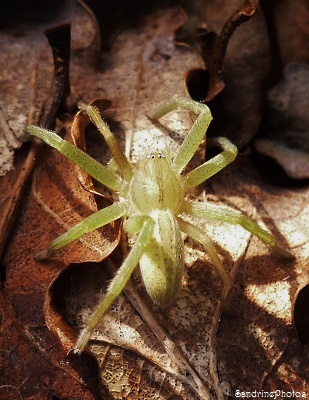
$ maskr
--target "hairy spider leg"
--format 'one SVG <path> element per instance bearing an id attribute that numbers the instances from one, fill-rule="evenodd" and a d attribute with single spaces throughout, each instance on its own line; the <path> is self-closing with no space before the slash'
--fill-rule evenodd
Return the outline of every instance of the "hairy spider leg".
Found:
<path id="1" fill-rule="evenodd" d="M 84 112 L 88 115 L 90 119 L 97 128 L 104 138 L 107 144 L 118 167 L 119 172 L 122 177 L 129 183 L 133 173 L 133 166 L 127 158 L 121 149 L 118 141 L 114 134 L 110 130 L 107 124 L 103 120 L 97 108 L 93 106 L 80 102 L 78 105 L 80 110 Z"/>
<path id="2" fill-rule="evenodd" d="M 128 189 L 128 183 L 123 179 L 112 171 L 105 167 L 86 153 L 62 138 L 54 132 L 35 126 L 27 126 L 27 133 L 40 139 L 50 146 L 57 149 L 62 154 L 69 159 L 76 165 L 85 171 L 95 179 L 114 191 L 119 194 L 125 194 Z"/>
<path id="3" fill-rule="evenodd" d="M 210 145 L 218 145 L 222 148 L 222 152 L 199 166 L 190 172 L 185 176 L 185 190 L 188 190 L 200 184 L 208 179 L 224 168 L 233 161 L 236 157 L 238 152 L 236 146 L 231 143 L 228 139 L 221 137 L 216 138 L 212 138 L 208 140 Z"/>
<path id="4" fill-rule="evenodd" d="M 127 257 L 119 269 L 111 282 L 103 299 L 94 312 L 87 323 L 87 326 L 81 331 L 73 352 L 79 353 L 82 352 L 90 338 L 92 332 L 101 318 L 110 306 L 116 297 L 120 294 L 127 283 L 131 275 L 138 264 L 144 252 L 152 237 L 155 225 L 155 223 L 152 218 L 146 216 L 144 223 L 135 243 Z"/>
<path id="5" fill-rule="evenodd" d="M 291 258 L 292 254 L 278 245 L 275 239 L 272 235 L 241 212 L 228 207 L 214 204 L 197 202 L 185 202 L 184 204 L 184 212 L 193 216 L 214 221 L 218 221 L 241 226 L 246 230 L 256 236 L 272 248 L 275 253 L 286 258 Z"/>
<path id="6" fill-rule="evenodd" d="M 79 238 L 83 235 L 91 232 L 120 218 L 124 216 L 127 212 L 128 207 L 125 202 L 117 202 L 110 206 L 104 208 L 92 214 L 74 226 L 66 232 L 55 239 L 50 243 L 47 249 L 36 255 L 35 259 L 38 261 L 42 261 L 47 259 L 51 257 L 60 249 L 70 243 L 71 243 Z"/>
<path id="7" fill-rule="evenodd" d="M 212 241 L 208 235 L 204 231 L 197 227 L 179 218 L 178 219 L 178 223 L 181 230 L 183 232 L 194 239 L 196 241 L 202 244 L 206 252 L 209 256 L 213 264 L 216 268 L 224 284 L 224 289 L 222 293 L 222 300 L 225 299 L 231 287 L 231 280 L 230 276 L 223 265 L 219 257 L 216 249 Z"/>
<path id="8" fill-rule="evenodd" d="M 128 183 L 112 171 L 105 167 L 87 154 L 75 146 L 59 137 L 56 133 L 34 126 L 30 126 L 26 129 L 28 133 L 39 138 L 52 147 L 56 148 L 59 152 L 65 156 L 85 171 L 95 179 L 119 194 L 125 194 L 128 189 Z M 51 242 L 48 248 L 37 255 L 36 259 L 41 261 L 53 256 L 57 250 L 72 242 L 80 237 L 84 234 L 95 230 L 124 216 L 127 212 L 127 207 L 125 202 L 117 203 L 98 211 L 85 219 Z"/>
<path id="9" fill-rule="evenodd" d="M 174 167 L 179 174 L 192 158 L 200 144 L 212 119 L 211 113 L 208 107 L 204 104 L 196 102 L 190 99 L 175 99 L 151 115 L 151 118 L 156 119 L 160 118 L 179 106 L 193 112 L 198 115 L 198 117 L 181 145 L 179 150 L 173 162 Z M 223 151 L 219 154 L 201 165 L 186 175 L 185 180 L 185 190 L 188 190 L 200 184 L 224 168 L 234 160 L 237 155 L 237 148 L 228 139 L 221 137 L 207 140 L 211 146 L 216 145 L 222 148 Z"/>
<path id="10" fill-rule="evenodd" d="M 173 162 L 174 169 L 179 173 L 184 169 L 195 153 L 201 142 L 212 119 L 211 113 L 208 107 L 204 104 L 196 102 L 190 99 L 174 99 L 173 101 L 167 104 L 155 112 L 151 116 L 152 119 L 158 119 L 162 117 L 178 107 L 182 107 L 197 114 L 198 116 L 191 129 L 184 140 Z"/>

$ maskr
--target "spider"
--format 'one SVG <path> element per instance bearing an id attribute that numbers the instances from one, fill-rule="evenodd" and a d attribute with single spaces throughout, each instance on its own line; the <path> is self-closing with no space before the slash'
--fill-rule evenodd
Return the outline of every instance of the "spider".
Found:
<path id="1" fill-rule="evenodd" d="M 202 183 L 232 162 L 237 154 L 237 149 L 228 139 L 221 137 L 208 140 L 222 149 L 220 153 L 185 175 L 182 172 L 195 153 L 212 119 L 210 111 L 206 105 L 187 98 L 180 98 L 171 101 L 152 115 L 152 119 L 158 119 L 180 106 L 197 114 L 197 118 L 176 154 L 167 153 L 156 153 L 141 159 L 134 165 L 130 162 L 122 151 L 116 138 L 102 119 L 97 108 L 80 102 L 79 108 L 87 114 L 104 137 L 117 167 L 117 172 L 104 166 L 78 148 L 63 139 L 54 132 L 35 126 L 28 126 L 27 133 L 35 136 L 56 149 L 95 179 L 116 193 L 120 200 L 94 213 L 51 242 L 47 250 L 41 253 L 38 258 L 42 260 L 53 256 L 57 250 L 79 238 L 83 235 L 120 218 L 124 218 L 124 228 L 129 235 L 136 236 L 134 243 L 127 257 L 110 283 L 104 298 L 94 311 L 87 325 L 81 332 L 74 349 L 78 353 L 84 350 L 96 325 L 115 299 L 122 291 L 137 265 L 139 264 L 143 282 L 150 297 L 154 303 L 162 307 L 171 304 L 175 299 L 181 286 L 184 264 L 184 246 L 182 232 L 203 245 L 224 284 L 222 298 L 225 299 L 231 287 L 231 279 L 224 267 L 212 242 L 207 233 L 184 218 L 187 215 L 214 221 L 220 221 L 241 226 L 274 249 L 279 249 L 273 236 L 242 213 L 226 206 L 187 200 L 186 195 L 189 190 Z"/>

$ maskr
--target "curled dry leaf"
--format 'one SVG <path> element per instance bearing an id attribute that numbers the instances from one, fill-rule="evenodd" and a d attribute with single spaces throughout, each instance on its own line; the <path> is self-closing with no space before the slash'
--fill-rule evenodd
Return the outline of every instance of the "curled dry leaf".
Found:
<path id="1" fill-rule="evenodd" d="M 34 181 L 38 183 L 34 191 L 36 198 L 44 210 L 58 225 L 62 226 L 64 231 L 98 210 L 111 204 L 110 201 L 103 196 L 97 197 L 91 180 L 87 174 L 69 163 L 58 153 L 54 152 L 50 161 L 48 159 L 41 172 L 39 177 Z M 66 266 L 72 263 L 95 262 L 99 262 L 105 259 L 115 248 L 119 241 L 119 229 L 121 225 L 121 221 L 117 221 L 85 236 L 79 241 L 75 242 L 72 246 L 67 246 L 63 251 L 59 251 L 56 259 L 61 260 Z M 84 135 L 86 126 L 90 123 L 89 117 L 80 112 L 74 118 L 70 132 L 74 142 L 80 145 L 86 150 Z M 51 304 L 52 299 L 48 295 L 45 304 L 45 310 L 48 327 L 56 332 L 59 332 L 59 319 L 55 314 Z M 70 352 L 76 339 L 72 333 L 67 338 L 65 334 L 66 328 L 60 337 L 65 350 Z M 53 237 L 58 236 L 58 230 L 52 227 Z M 54 178 L 59 177 L 59 180 Z"/>
<path id="2" fill-rule="evenodd" d="M 70 134 L 74 145 L 80 148 L 85 152 L 87 152 L 86 140 L 85 135 L 85 130 L 89 124 L 91 119 L 81 111 L 79 111 L 76 115 L 73 120 L 72 126 L 70 130 Z M 83 188 L 88 191 L 101 196 L 101 193 L 95 190 L 93 181 L 89 175 L 79 167 L 75 166 L 78 178 Z M 107 100 L 101 99 L 95 99 L 89 103 L 99 109 L 101 113 L 107 109 L 111 106 L 111 102 Z M 69 121 L 70 125 L 70 118 Z"/>

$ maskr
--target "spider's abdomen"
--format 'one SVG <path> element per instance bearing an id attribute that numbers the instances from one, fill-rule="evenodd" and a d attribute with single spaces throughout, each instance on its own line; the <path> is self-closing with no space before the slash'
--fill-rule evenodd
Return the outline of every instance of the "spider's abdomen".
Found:
<path id="1" fill-rule="evenodd" d="M 174 301 L 178 293 L 180 287 L 183 274 L 183 241 L 177 221 L 170 211 L 155 210 L 149 215 L 154 219 L 156 224 L 153 236 L 146 248 L 144 253 L 140 260 L 140 266 L 142 278 L 147 291 L 153 302 L 161 306 L 166 306 Z"/>
<path id="2" fill-rule="evenodd" d="M 143 214 L 148 214 L 154 209 L 164 210 L 168 209 L 175 213 L 179 212 L 184 196 L 184 192 L 181 177 L 175 172 L 171 166 L 169 159 L 163 158 L 159 155 L 155 155 L 151 158 L 140 161 L 130 183 L 129 193 L 132 209 L 136 212 Z"/>

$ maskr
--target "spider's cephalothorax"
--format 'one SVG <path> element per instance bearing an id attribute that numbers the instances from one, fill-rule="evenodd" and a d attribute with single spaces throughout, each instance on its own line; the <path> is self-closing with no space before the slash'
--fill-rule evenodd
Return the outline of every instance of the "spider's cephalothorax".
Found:
<path id="1" fill-rule="evenodd" d="M 181 284 L 184 260 L 182 232 L 203 245 L 224 283 L 223 298 L 225 298 L 231 286 L 230 278 L 223 265 L 212 242 L 206 232 L 184 219 L 185 215 L 239 225 L 258 237 L 274 249 L 279 250 L 275 240 L 270 234 L 239 211 L 226 207 L 213 204 L 186 200 L 186 193 L 192 188 L 200 184 L 232 162 L 237 154 L 237 148 L 228 140 L 221 137 L 210 140 L 216 145 L 222 148 L 222 152 L 185 175 L 181 175 L 184 169 L 193 156 L 205 134 L 212 117 L 207 106 L 189 99 L 176 99 L 152 115 L 152 118 L 157 119 L 180 106 L 198 115 L 197 119 L 174 157 L 156 154 L 141 160 L 134 167 L 123 153 L 115 137 L 101 118 L 97 109 L 92 106 L 80 104 L 81 110 L 87 113 L 104 137 L 110 149 L 117 168 L 117 172 L 102 165 L 81 150 L 61 138 L 57 134 L 32 125 L 27 128 L 28 133 L 41 139 L 64 155 L 94 178 L 119 195 L 119 201 L 91 215 L 51 242 L 47 250 L 41 253 L 37 258 L 41 260 L 50 257 L 59 249 L 83 235 L 120 218 L 125 218 L 124 227 L 129 234 L 136 237 L 130 252 L 110 284 L 104 298 L 92 315 L 87 325 L 81 333 L 75 347 L 76 352 L 82 351 L 86 345 L 95 326 L 114 300 L 122 291 L 136 266 L 140 265 L 142 278 L 148 293 L 154 302 L 162 306 L 169 304 L 175 299 Z"/>
<path id="2" fill-rule="evenodd" d="M 132 177 L 129 187 L 129 191 L 128 194 L 133 211 L 138 213 L 147 214 L 154 209 L 165 210 L 169 209 L 173 213 L 177 214 L 181 206 L 184 196 L 184 186 L 181 178 L 174 169 L 170 159 L 164 157 L 160 154 L 154 154 L 150 157 L 139 161 L 136 167 L 136 171 Z"/>

